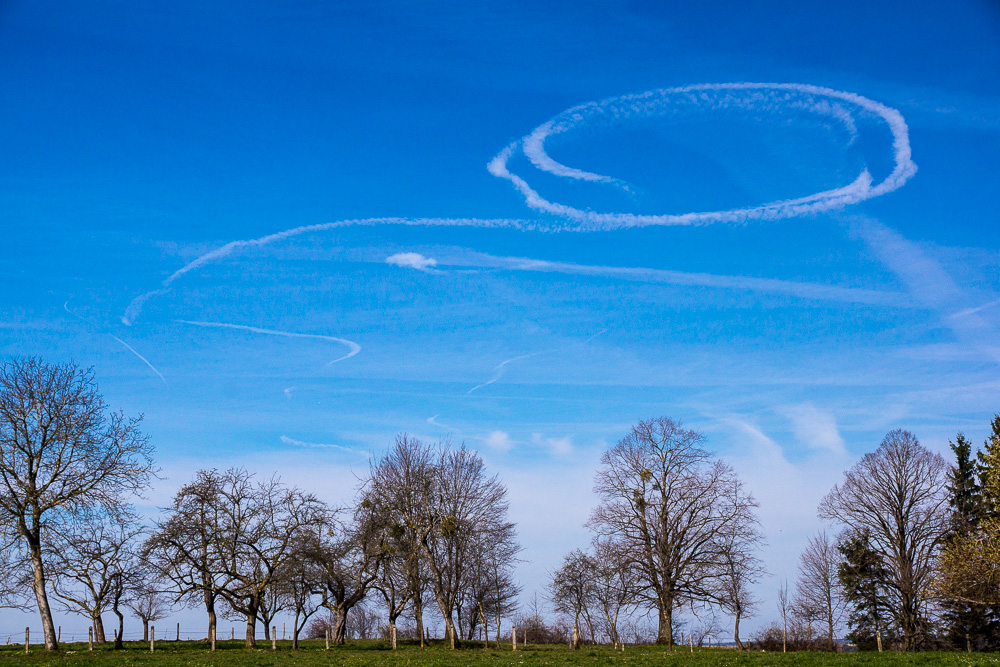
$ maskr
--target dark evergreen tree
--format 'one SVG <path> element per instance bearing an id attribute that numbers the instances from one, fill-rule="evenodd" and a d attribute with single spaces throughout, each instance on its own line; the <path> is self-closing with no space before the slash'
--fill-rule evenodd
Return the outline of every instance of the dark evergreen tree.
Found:
<path id="1" fill-rule="evenodd" d="M 951 530 L 945 540 L 946 545 L 976 530 L 983 518 L 984 510 L 980 485 L 977 479 L 977 466 L 973 457 L 972 443 L 960 432 L 954 442 L 949 443 L 956 458 L 955 465 L 950 474 L 949 488 L 952 513 Z M 961 600 L 944 600 L 945 620 L 948 631 L 948 639 L 952 646 L 961 650 L 971 651 L 994 647 L 992 639 L 997 630 L 996 614 L 987 606 L 974 604 Z"/>
<path id="2" fill-rule="evenodd" d="M 887 647 L 895 640 L 896 633 L 886 589 L 887 574 L 880 555 L 872 549 L 868 530 L 848 532 L 841 537 L 838 548 L 844 560 L 838 565 L 838 577 L 846 600 L 849 606 L 848 625 L 851 631 L 845 636 L 861 650 L 875 650 L 880 642 Z"/>
<path id="3" fill-rule="evenodd" d="M 996 414 L 991 423 L 991 432 L 985 441 L 983 450 L 977 453 L 977 471 L 978 481 L 981 493 L 984 515 L 993 518 L 1000 518 L 1000 414 Z"/>

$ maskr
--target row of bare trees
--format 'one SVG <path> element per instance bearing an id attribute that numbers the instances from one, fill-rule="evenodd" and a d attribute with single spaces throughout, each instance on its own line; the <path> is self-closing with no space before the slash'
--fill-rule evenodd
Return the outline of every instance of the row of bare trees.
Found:
<path id="1" fill-rule="evenodd" d="M 205 609 L 208 620 L 208 637 L 214 646 L 219 615 L 246 620 L 246 646 L 254 647 L 257 625 L 263 623 L 266 638 L 277 613 L 293 617 L 293 644 L 318 609 L 328 610 L 333 643 L 343 643 L 350 611 L 372 594 L 383 602 L 394 647 L 396 621 L 409 609 L 422 639 L 425 605 L 432 599 L 443 618 L 451 647 L 494 626 L 498 642 L 501 620 L 513 613 L 519 589 L 512 574 L 519 548 L 514 525 L 508 521 L 507 488 L 494 476 L 488 476 L 481 456 L 463 446 L 427 445 L 403 435 L 382 458 L 373 462 L 350 507 L 332 508 L 311 493 L 283 484 L 278 478 L 260 479 L 243 469 L 203 470 L 181 488 L 153 526 L 144 525 L 131 504 L 157 475 L 148 438 L 138 428 L 141 420 L 108 410 L 90 371 L 28 357 L 0 363 L 0 605 L 26 608 L 24 590 L 32 590 L 41 618 L 47 650 L 59 648 L 49 597 L 69 611 L 87 616 L 98 642 L 106 641 L 103 613 L 117 616 L 116 643 L 121 646 L 126 608 L 148 625 L 177 602 Z"/>
<path id="2" fill-rule="evenodd" d="M 312 615 L 324 608 L 330 612 L 331 642 L 343 644 L 350 611 L 372 594 L 380 597 L 386 611 L 390 638 L 396 647 L 396 621 L 409 608 L 422 638 L 424 608 L 429 594 L 444 620 L 451 647 L 474 636 L 492 618 L 496 624 L 512 611 L 519 588 L 513 583 L 513 566 L 519 549 L 513 524 L 507 521 L 506 489 L 496 477 L 488 477 L 481 456 L 463 446 L 426 445 L 404 434 L 384 457 L 373 463 L 352 508 L 330 508 L 312 495 L 274 480 L 258 481 L 244 470 L 200 471 L 195 480 L 181 489 L 147 541 L 143 552 L 178 599 L 204 608 L 208 616 L 208 639 L 214 642 L 219 606 L 246 619 L 246 647 L 254 648 L 257 624 L 263 621 L 266 638 L 274 616 L 281 611 L 293 615 L 293 646 Z"/>

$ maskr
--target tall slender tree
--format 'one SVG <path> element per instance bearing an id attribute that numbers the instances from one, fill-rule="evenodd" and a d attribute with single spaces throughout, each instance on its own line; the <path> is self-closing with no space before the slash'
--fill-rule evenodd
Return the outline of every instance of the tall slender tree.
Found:
<path id="1" fill-rule="evenodd" d="M 954 442 L 949 443 L 955 457 L 955 463 L 949 474 L 949 502 L 951 510 L 951 523 L 949 532 L 945 538 L 946 547 L 965 539 L 980 529 L 984 516 L 981 487 L 978 482 L 977 467 L 973 454 L 972 444 L 963 433 L 958 433 Z M 992 621 L 989 606 L 946 595 L 942 603 L 944 610 L 944 620 L 947 625 L 949 638 L 954 646 L 970 651 L 979 646 L 991 632 Z"/>
<path id="2" fill-rule="evenodd" d="M 18 358 L 0 363 L 0 489 L 0 523 L 14 531 L 31 567 L 32 587 L 40 614 L 46 650 L 58 650 L 58 640 L 48 597 L 50 585 L 44 551 L 49 531 L 88 513 L 120 514 L 130 498 L 141 493 L 156 474 L 148 438 L 139 431 L 140 418 L 129 418 L 120 412 L 110 412 L 97 388 L 93 373 L 71 364 L 50 365 L 38 358 Z"/>

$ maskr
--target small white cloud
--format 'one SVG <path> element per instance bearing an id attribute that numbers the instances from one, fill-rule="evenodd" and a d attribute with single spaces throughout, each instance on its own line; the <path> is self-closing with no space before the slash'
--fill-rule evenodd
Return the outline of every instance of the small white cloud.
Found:
<path id="1" fill-rule="evenodd" d="M 485 443 L 491 448 L 501 452 L 509 451 L 515 444 L 511 439 L 507 432 L 497 430 L 490 433 L 485 439 Z"/>
<path id="2" fill-rule="evenodd" d="M 398 253 L 385 258 L 386 263 L 405 268 L 412 268 L 421 271 L 428 272 L 439 264 L 436 259 L 426 257 L 421 254 L 412 252 Z"/>
<path id="3" fill-rule="evenodd" d="M 780 412 L 792 422 L 792 429 L 797 439 L 812 449 L 828 451 L 837 454 L 843 454 L 845 450 L 845 442 L 840 434 L 834 415 L 829 411 L 822 411 L 810 403 L 804 403 L 783 408 Z"/>
<path id="4" fill-rule="evenodd" d="M 532 436 L 532 441 L 535 445 L 540 446 L 548 447 L 554 455 L 564 456 L 573 452 L 572 438 L 568 436 L 560 438 L 546 438 L 535 432 Z"/>
<path id="5" fill-rule="evenodd" d="M 283 392 L 286 398 L 290 400 L 292 398 L 292 394 L 295 389 L 295 386 L 291 386 L 284 389 Z"/>

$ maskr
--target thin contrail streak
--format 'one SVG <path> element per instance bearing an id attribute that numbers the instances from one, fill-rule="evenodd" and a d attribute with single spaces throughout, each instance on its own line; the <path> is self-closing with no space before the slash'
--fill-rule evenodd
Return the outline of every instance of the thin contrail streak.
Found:
<path id="1" fill-rule="evenodd" d="M 521 193 L 529 207 L 576 221 L 586 230 L 605 230 L 654 225 L 691 225 L 718 222 L 743 222 L 754 219 L 770 220 L 832 210 L 890 192 L 902 186 L 917 170 L 912 158 L 907 125 L 898 110 L 856 94 L 808 84 L 743 82 L 720 84 L 705 84 L 654 90 L 586 103 L 567 110 L 541 125 L 524 138 L 507 145 L 488 165 L 488 171 L 495 176 L 508 180 Z M 761 206 L 716 211 L 653 215 L 583 210 L 545 199 L 524 179 L 508 170 L 508 162 L 519 149 L 538 170 L 562 177 L 594 182 L 617 183 L 616 179 L 568 167 L 553 160 L 545 151 L 544 142 L 550 136 L 567 132 L 589 122 L 618 122 L 666 114 L 681 105 L 694 105 L 699 108 L 724 109 L 732 106 L 756 110 L 791 108 L 831 116 L 840 121 L 853 140 L 857 135 L 857 128 L 851 113 L 845 104 L 877 116 L 887 125 L 893 136 L 894 169 L 884 180 L 876 184 L 866 168 L 848 185 L 802 197 L 772 202 Z"/>
<path id="2" fill-rule="evenodd" d="M 165 378 L 147 359 L 130 345 L 123 340 L 108 332 L 103 332 L 122 345 L 145 364 L 151 370 L 166 384 Z M 75 317 L 87 324 L 98 329 L 95 325 L 72 310 L 68 306 L 69 301 L 64 302 L 64 310 Z"/>
<path id="3" fill-rule="evenodd" d="M 505 360 L 493 368 L 494 376 L 487 381 L 471 388 L 465 393 L 468 395 L 479 389 L 495 383 L 503 376 L 506 366 L 513 362 L 542 354 L 552 350 L 546 350 L 522 355 Z"/>
<path id="4" fill-rule="evenodd" d="M 543 272 L 602 277 L 633 282 L 743 290 L 756 292 L 782 294 L 799 298 L 854 303 L 911 306 L 913 301 L 908 295 L 898 292 L 838 286 L 796 281 L 735 275 L 715 274 L 635 267 L 620 267 L 578 264 L 509 256 L 497 256 L 480 253 L 469 253 L 466 258 L 449 261 L 449 265 L 462 266 L 493 267 L 516 271 Z"/>
<path id="5" fill-rule="evenodd" d="M 467 391 L 465 395 L 469 395 L 477 390 L 497 382 L 504 374 L 506 366 L 510 363 L 543 354 L 554 352 L 558 352 L 566 348 L 566 346 L 540 351 L 517 356 L 503 361 L 493 368 L 494 375 L 491 379 L 472 388 Z M 582 342 L 587 343 L 609 330 L 605 329 L 594 334 L 586 339 Z"/>
<path id="6" fill-rule="evenodd" d="M 360 345 L 347 339 L 327 335 L 311 334 L 268 329 L 251 326 L 227 323 L 199 321 L 193 321 L 178 319 L 176 322 L 194 326 L 242 330 L 261 334 L 293 338 L 302 338 L 326 340 L 346 345 L 349 349 L 348 353 L 331 361 L 326 365 L 331 365 L 357 355 L 362 350 Z"/>

